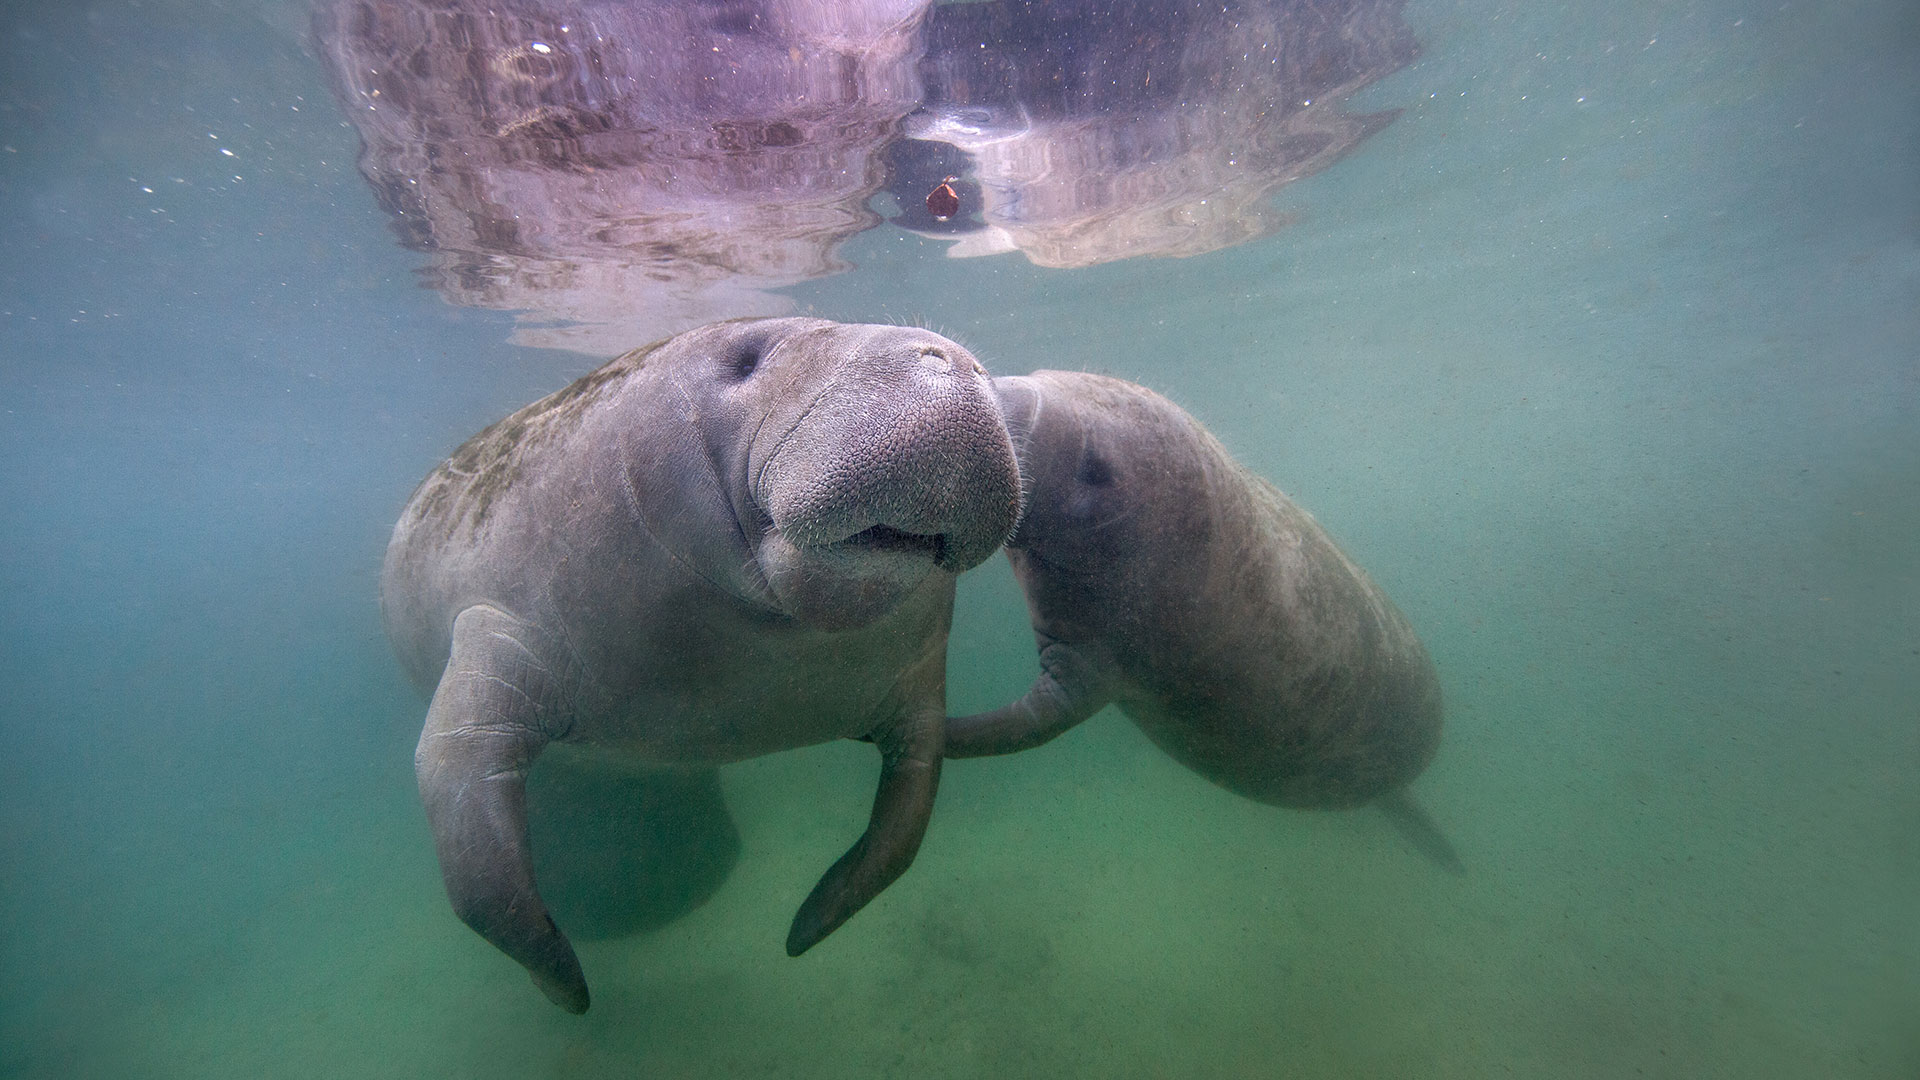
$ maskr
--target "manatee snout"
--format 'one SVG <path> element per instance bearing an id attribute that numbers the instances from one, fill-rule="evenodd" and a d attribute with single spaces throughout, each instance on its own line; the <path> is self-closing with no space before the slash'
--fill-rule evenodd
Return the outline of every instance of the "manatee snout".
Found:
<path id="1" fill-rule="evenodd" d="M 844 348 L 836 370 L 786 425 L 765 427 L 756 442 L 768 442 L 752 486 L 771 527 L 758 546 L 758 562 L 773 593 L 794 617 L 825 630 L 865 625 L 890 610 L 936 569 L 956 574 L 981 564 L 998 549 L 1018 519 L 1022 487 L 1014 450 L 985 370 L 965 348 L 934 333 L 911 328 L 870 327 L 864 339 Z"/>

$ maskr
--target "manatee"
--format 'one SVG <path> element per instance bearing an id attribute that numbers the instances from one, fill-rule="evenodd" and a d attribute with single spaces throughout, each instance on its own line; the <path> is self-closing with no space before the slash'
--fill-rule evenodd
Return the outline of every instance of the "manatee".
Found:
<path id="1" fill-rule="evenodd" d="M 870 739 L 882 755 L 879 789 L 865 833 L 816 885 L 792 923 L 786 950 L 796 957 L 835 929 L 908 868 L 929 821 L 943 752 L 946 650 L 956 575 L 991 556 L 1017 520 L 1021 494 L 1013 450 L 985 369 L 961 346 L 925 330 L 778 318 L 708 325 L 625 355 L 475 435 L 418 486 L 394 530 L 382 576 L 384 621 L 403 667 L 431 700 L 416 754 L 417 776 L 450 900 L 463 921 L 524 967 L 552 1001 L 577 1014 L 590 1004 L 580 962 L 537 891 L 527 833 L 526 773 L 549 744 L 622 762 L 706 766 L 842 738 Z"/>
<path id="2" fill-rule="evenodd" d="M 1115 702 L 1163 751 L 1216 784 L 1263 803 L 1297 808 L 1344 808 L 1377 801 L 1421 849 L 1450 868 L 1459 865 L 1445 840 L 1401 791 L 1434 757 L 1441 733 L 1442 699 L 1435 666 L 1405 617 L 1306 511 L 1240 464 L 1191 416 L 1158 394 L 1125 381 L 1091 374 L 1045 371 L 994 380 L 1026 484 L 1026 506 L 1006 549 L 1030 609 L 1042 671 L 1024 696 L 1004 708 L 949 721 L 945 751 L 948 758 L 1007 753 L 1038 746 Z"/>

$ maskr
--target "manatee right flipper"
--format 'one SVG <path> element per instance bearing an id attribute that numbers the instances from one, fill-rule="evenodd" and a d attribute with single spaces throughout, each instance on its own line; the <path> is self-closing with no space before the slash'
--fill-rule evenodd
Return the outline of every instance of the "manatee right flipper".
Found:
<path id="1" fill-rule="evenodd" d="M 534 982 L 553 1002 L 576 1015 L 588 1009 L 589 994 L 577 955 L 548 913 L 535 885 L 527 825 L 525 776 L 550 737 L 542 722 L 553 712 L 554 677 L 550 668 L 527 642 L 524 624 L 497 608 L 481 605 L 464 609 L 454 622 L 451 655 L 434 694 L 416 754 L 416 773 L 452 906 L 465 923 L 528 970 Z"/>
<path id="2" fill-rule="evenodd" d="M 903 873 L 912 862 L 929 823 L 941 769 L 944 718 L 940 710 L 913 715 L 873 735 L 882 756 L 882 771 L 868 827 L 858 841 L 823 876 L 797 911 L 785 944 L 789 957 L 800 956 L 849 919 Z"/>
<path id="3" fill-rule="evenodd" d="M 947 720 L 945 754 L 948 758 L 980 757 L 1013 753 L 1040 746 L 1083 722 L 1113 700 L 1110 684 L 1111 663 L 1098 646 L 1081 646 L 1055 640 L 1038 631 L 1041 672 L 1024 696 L 999 709 Z"/>

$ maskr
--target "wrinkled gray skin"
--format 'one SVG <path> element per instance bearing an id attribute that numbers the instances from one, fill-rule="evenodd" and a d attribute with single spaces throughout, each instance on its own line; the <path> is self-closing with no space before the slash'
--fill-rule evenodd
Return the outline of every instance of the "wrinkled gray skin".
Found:
<path id="1" fill-rule="evenodd" d="M 1436 669 L 1404 617 L 1305 511 L 1236 462 L 1197 421 L 1166 399 L 1134 384 L 1092 374 L 1046 371 L 993 381 L 1018 454 L 1027 492 L 1024 515 L 1007 549 L 1029 604 L 1043 671 L 1024 697 L 1003 709 L 949 721 L 947 757 L 1008 753 L 1042 744 L 1114 702 L 1162 749 L 1204 777 L 1251 799 L 1287 807 L 1348 807 L 1382 799 L 1399 826 L 1442 863 L 1454 863 L 1446 843 L 1397 792 L 1427 766 L 1440 740 L 1442 705 Z"/>
<path id="2" fill-rule="evenodd" d="M 525 779 L 533 758 L 551 743 L 631 761 L 717 763 L 843 738 L 871 738 L 883 755 L 879 789 L 866 833 L 824 876 L 795 916 L 787 951 L 797 956 L 842 923 L 908 867 L 928 822 L 942 758 L 945 654 L 956 575 L 993 554 L 1017 518 L 1021 490 L 1011 445 L 983 368 L 957 344 L 924 330 L 781 318 L 706 326 L 624 356 L 478 434 L 422 483 L 399 520 L 386 557 L 382 599 L 389 634 L 408 673 L 432 697 L 415 764 L 450 899 L 463 921 L 524 966 L 551 1000 L 575 1013 L 589 1005 L 579 960 L 537 893 L 527 841 Z"/>

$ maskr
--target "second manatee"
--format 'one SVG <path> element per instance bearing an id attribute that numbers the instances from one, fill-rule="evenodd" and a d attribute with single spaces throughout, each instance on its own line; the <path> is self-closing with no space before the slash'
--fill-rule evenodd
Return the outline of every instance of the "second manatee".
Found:
<path id="1" fill-rule="evenodd" d="M 1240 464 L 1194 418 L 1158 394 L 1123 380 L 1082 373 L 1045 371 L 993 380 L 1021 468 L 1026 508 L 1006 547 L 1030 609 L 1042 670 L 1024 697 L 1001 709 L 949 721 L 944 752 L 951 758 L 1007 753 L 1040 745 L 1115 702 L 1164 751 L 1202 776 L 1245 797 L 1287 808 L 1344 808 L 1378 801 L 1417 845 L 1449 869 L 1459 865 L 1446 842 L 1401 791 L 1434 757 L 1442 730 L 1442 697 L 1434 664 L 1405 617 L 1306 511 Z"/>

